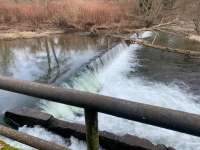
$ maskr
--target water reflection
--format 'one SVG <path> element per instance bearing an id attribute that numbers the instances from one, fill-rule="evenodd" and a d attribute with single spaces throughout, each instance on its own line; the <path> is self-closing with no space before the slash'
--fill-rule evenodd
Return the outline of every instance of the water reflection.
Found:
<path id="1" fill-rule="evenodd" d="M 185 38 L 183 37 L 185 36 L 181 36 L 163 33 L 164 32 L 159 32 L 157 33 L 157 37 L 155 43 L 156 44 L 157 44 L 169 47 L 169 46 L 173 48 L 176 48 L 188 50 L 198 51 L 200 50 L 200 46 L 199 42 L 193 40 L 189 40 Z"/>
<path id="2" fill-rule="evenodd" d="M 189 58 L 186 56 L 179 54 L 178 54 L 167 52 L 162 51 L 151 48 L 141 48 L 141 49 L 137 51 L 139 66 L 138 64 L 137 69 L 134 73 L 149 80 L 161 82 L 163 82 L 167 84 L 175 83 L 177 86 L 177 84 L 181 87 L 188 88 L 186 89 L 191 91 L 195 94 L 199 95 L 200 89 L 199 87 L 200 83 L 200 60 L 198 59 Z M 200 44 L 197 42 L 193 41 L 189 41 L 185 39 L 177 37 L 171 35 L 167 35 L 162 33 L 159 33 L 159 38 L 156 42 L 155 44 L 159 44 L 170 47 L 177 48 L 196 50 L 200 50 Z"/>
<path id="3" fill-rule="evenodd" d="M 94 38 L 72 34 L 74 35 L 61 35 L 45 38 L 28 39 L 24 40 L 4 41 L 0 41 L 0 73 L 1 75 L 13 77 L 19 79 L 34 81 L 40 82 L 51 83 L 55 82 L 59 77 L 63 76 L 67 77 L 69 74 L 94 57 L 100 53 L 104 49 L 108 47 L 107 39 L 101 38 Z M 0 90 L 0 113 L 4 112 L 4 111 L 13 107 L 24 105 L 29 105 L 33 106 L 35 103 L 32 98 L 25 96 L 4 91 Z"/>

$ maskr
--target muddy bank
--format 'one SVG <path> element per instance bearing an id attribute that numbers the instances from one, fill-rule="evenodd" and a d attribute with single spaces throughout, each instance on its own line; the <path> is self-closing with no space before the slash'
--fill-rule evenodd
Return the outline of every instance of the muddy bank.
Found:
<path id="1" fill-rule="evenodd" d="M 63 27 L 56 27 L 55 25 L 49 24 L 41 24 L 40 26 L 36 27 L 29 25 L 25 23 L 24 24 L 18 23 L 20 24 L 10 24 L 12 25 L 4 24 L 0 24 L 0 40 L 6 40 L 23 39 L 36 38 L 41 37 L 45 37 L 54 34 L 60 34 L 67 33 L 78 32 L 79 30 L 79 29 L 71 25 Z"/>
<path id="2" fill-rule="evenodd" d="M 9 26 L 0 26 L 0 40 L 6 40 L 23 39 L 35 38 L 42 37 L 46 37 L 53 34 L 58 34 L 69 33 L 78 31 L 78 29 L 72 28 L 61 28 L 45 27 L 45 26 L 40 29 L 29 28 L 22 25 L 22 27 L 21 28 Z"/>
<path id="3" fill-rule="evenodd" d="M 63 30 L 48 30 L 44 31 L 35 32 L 29 31 L 21 31 L 23 32 L 17 31 L 4 33 L 0 33 L 0 40 L 6 40 L 21 39 L 26 39 L 31 38 L 44 37 L 48 36 L 52 34 L 58 34 L 65 33 L 65 31 Z"/>
<path id="4" fill-rule="evenodd" d="M 119 30 L 122 30 L 120 33 L 117 28 L 118 27 L 108 27 L 104 26 L 98 27 L 94 27 L 83 29 L 78 28 L 74 27 L 56 28 L 51 28 L 47 27 L 47 28 L 44 27 L 40 29 L 28 28 L 30 29 L 25 28 L 23 29 L 16 27 L 13 28 L 9 27 L 8 28 L 4 26 L 5 27 L 0 26 L 0 40 L 5 40 L 24 39 L 28 39 L 33 38 L 46 37 L 50 35 L 60 34 L 69 33 L 75 33 L 75 32 L 79 33 L 83 33 L 87 35 L 94 36 L 100 35 L 100 36 L 116 34 L 130 34 L 132 30 L 131 29 L 127 29 L 124 27 Z"/>

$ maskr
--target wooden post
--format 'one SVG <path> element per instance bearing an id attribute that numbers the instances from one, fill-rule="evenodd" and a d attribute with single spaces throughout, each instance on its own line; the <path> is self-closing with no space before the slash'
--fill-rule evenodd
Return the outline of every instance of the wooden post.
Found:
<path id="1" fill-rule="evenodd" d="M 87 150 L 98 150 L 99 148 L 99 141 L 98 126 L 98 112 L 95 111 L 91 109 L 85 109 L 85 116 L 86 132 L 87 146 Z"/>

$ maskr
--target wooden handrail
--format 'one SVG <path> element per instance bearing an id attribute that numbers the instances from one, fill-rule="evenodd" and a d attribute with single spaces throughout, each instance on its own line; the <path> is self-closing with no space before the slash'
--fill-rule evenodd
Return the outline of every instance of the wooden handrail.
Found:
<path id="1" fill-rule="evenodd" d="M 200 136 L 200 115 L 170 109 L 139 103 L 125 100 L 111 97 L 74 90 L 51 86 L 52 85 L 41 84 L 33 82 L 18 80 L 0 76 L 0 89 L 23 94 L 56 102 L 79 107 L 85 108 L 85 110 L 92 110 L 93 113 L 100 112 L 127 119 L 147 124 L 168 129 L 185 133 L 197 136 Z M 98 136 L 98 132 L 96 127 L 88 124 L 87 123 L 92 123 L 93 125 L 97 124 L 97 114 L 96 117 L 92 117 L 91 113 L 86 113 L 86 125 L 88 127 L 87 131 L 88 139 L 92 136 L 90 133 L 95 134 Z M 93 142 L 87 142 L 90 143 L 99 143 L 94 140 Z M 90 150 L 97 150 L 97 148 L 93 148 L 95 149 Z M 89 118 L 89 121 L 87 121 L 87 118 Z M 99 147 L 97 146 L 91 146 L 94 147 Z"/>

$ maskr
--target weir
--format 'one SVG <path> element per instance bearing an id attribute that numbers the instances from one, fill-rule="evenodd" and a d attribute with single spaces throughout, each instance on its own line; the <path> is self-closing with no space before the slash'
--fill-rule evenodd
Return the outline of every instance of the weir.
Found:
<path id="1" fill-rule="evenodd" d="M 200 136 L 200 116 L 198 115 L 180 111 L 149 105 L 140 103 L 132 102 L 122 99 L 114 98 L 106 96 L 73 90 L 56 87 L 49 85 L 41 84 L 37 83 L 13 79 L 6 77 L 0 76 L 0 89 L 35 97 L 44 99 L 60 103 L 84 108 L 88 111 L 85 115 L 86 120 L 86 125 L 88 149 L 94 150 L 98 150 L 98 134 L 98 129 L 97 127 L 98 123 L 97 112 L 100 112 L 127 119 L 151 125 L 185 133 L 196 136 Z M 19 139 L 11 137 L 9 131 L 8 134 L 3 134 L 17 140 Z M 4 128 L 0 128 L 1 134 Z M 22 139 L 20 142 L 26 143 Z M 90 140 L 92 136 L 92 140 Z"/>
<path id="2" fill-rule="evenodd" d="M 59 73 L 59 78 L 56 78 L 52 79 L 48 82 L 49 84 L 53 83 L 57 85 L 61 83 L 60 82 L 64 80 L 70 84 L 66 87 L 71 88 L 72 86 L 70 83 L 73 82 L 74 79 L 80 76 L 86 72 L 90 71 L 93 72 L 97 72 L 99 68 L 103 66 L 109 62 L 113 57 L 117 55 L 123 50 L 119 49 L 122 47 L 118 46 L 123 44 L 119 44 L 119 40 L 117 39 L 114 40 L 114 38 L 112 39 L 108 38 L 107 40 L 106 47 L 102 47 L 98 48 L 99 53 L 95 56 L 90 59 L 86 62 L 79 66 L 78 68 L 74 69 L 67 73 L 67 79 L 66 77 L 66 72 L 70 69 L 60 69 L 63 70 L 63 71 Z M 64 68 L 66 68 L 65 66 Z M 63 76 L 64 74 L 65 76 Z"/>
<path id="3" fill-rule="evenodd" d="M 91 72 L 94 73 L 99 71 L 99 67 L 100 68 L 105 65 L 110 61 L 117 55 L 122 51 L 122 44 L 118 44 L 120 45 L 112 45 L 111 49 L 108 45 L 108 50 L 105 50 L 103 51 L 98 55 L 89 60 L 90 61 L 82 65 L 68 76 L 68 79 L 66 79 L 66 82 L 68 82 L 70 87 L 70 83 L 74 81 L 78 77 L 84 74 L 84 73 L 88 73 L 90 74 Z M 109 45 L 111 45 L 110 43 Z"/>

